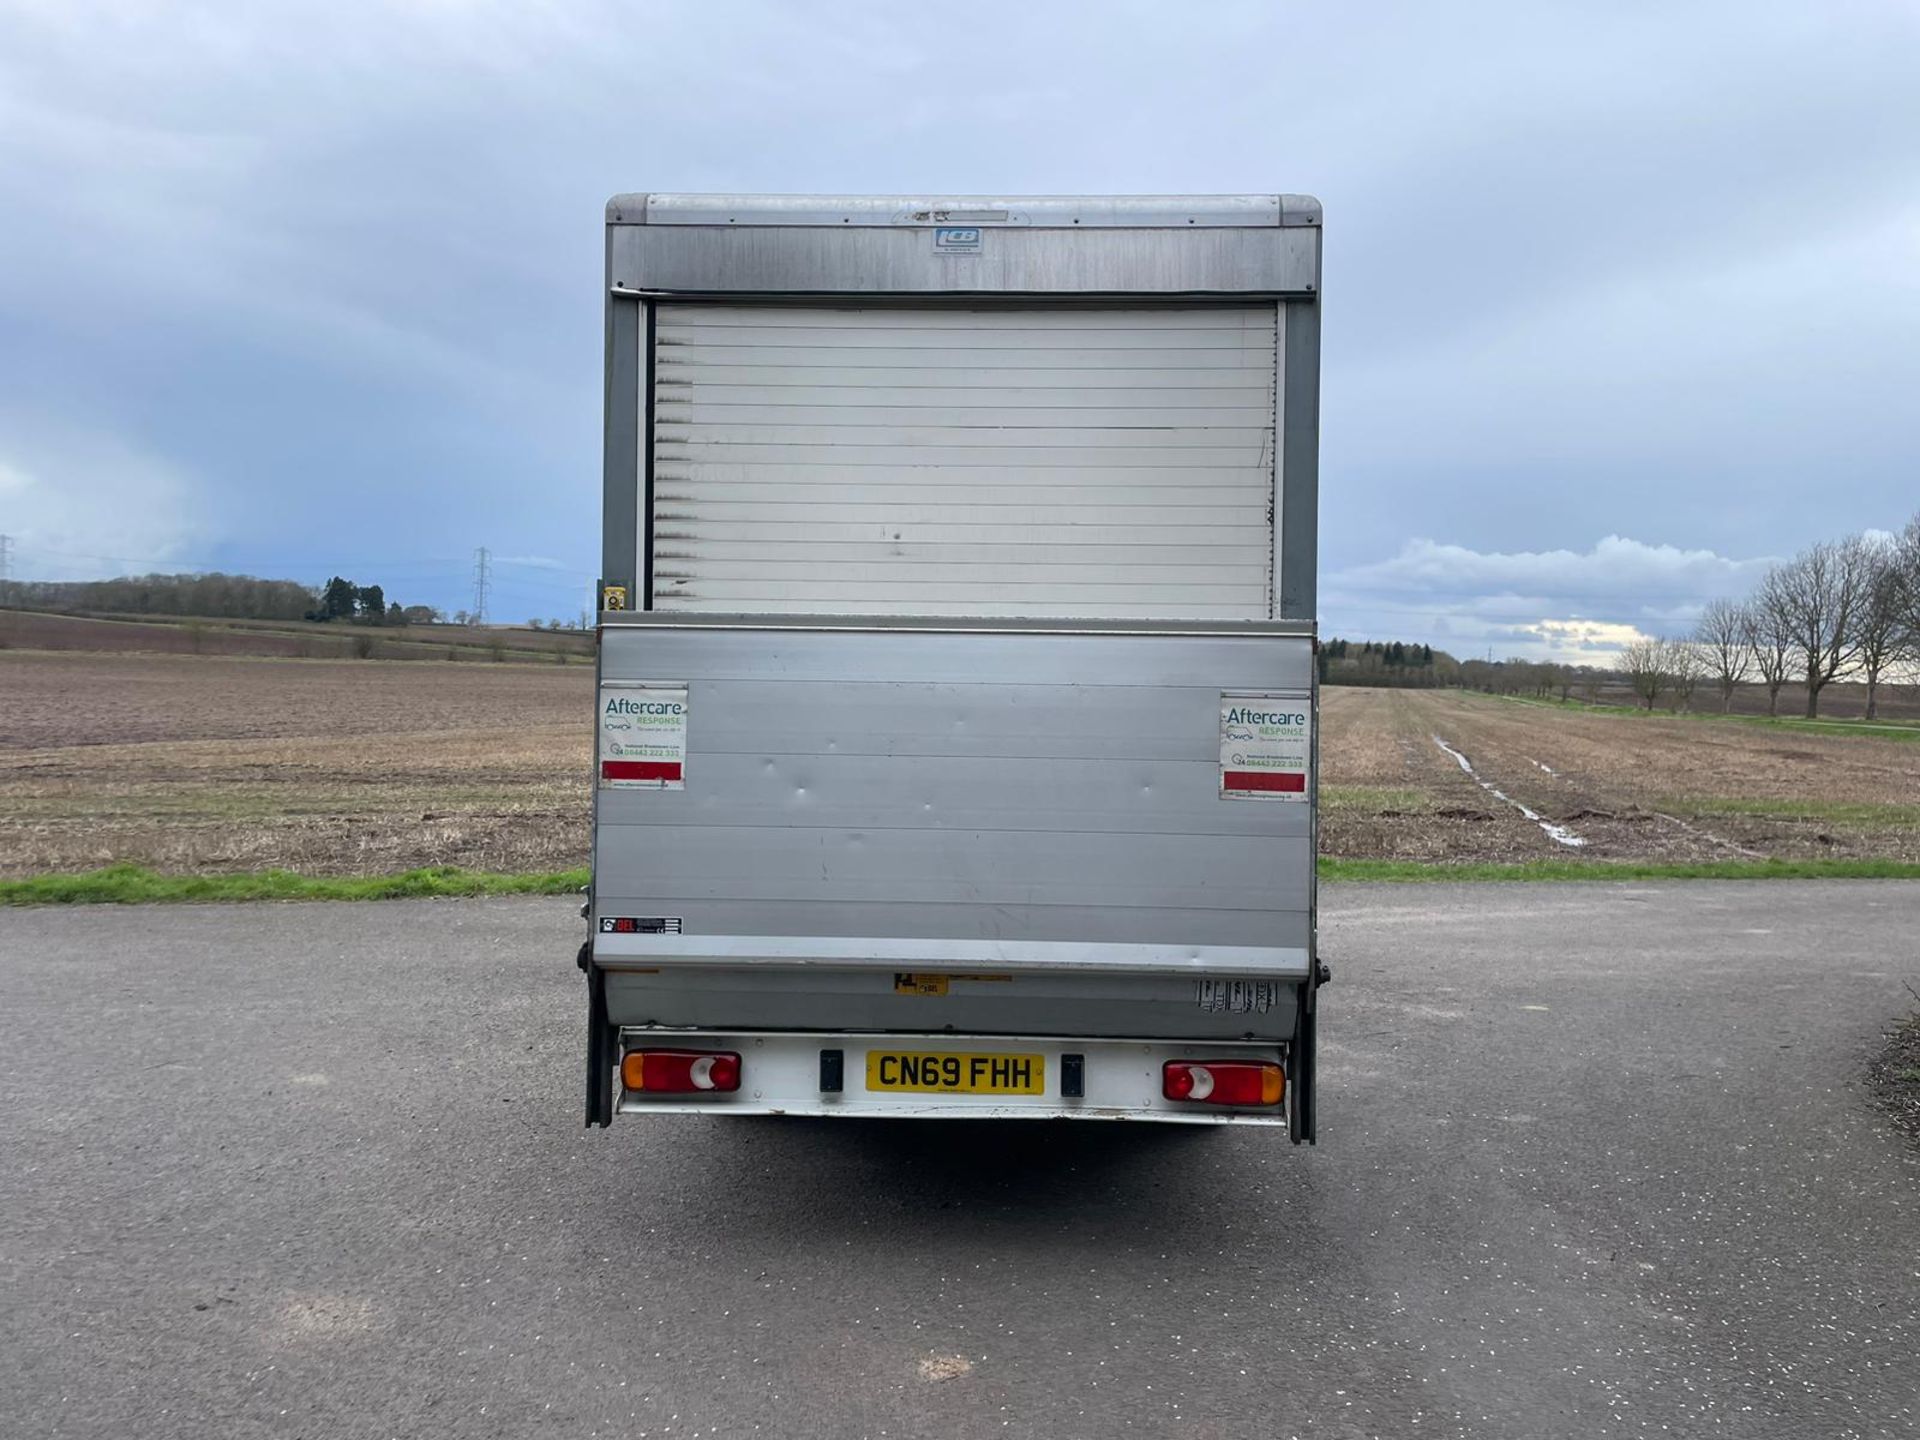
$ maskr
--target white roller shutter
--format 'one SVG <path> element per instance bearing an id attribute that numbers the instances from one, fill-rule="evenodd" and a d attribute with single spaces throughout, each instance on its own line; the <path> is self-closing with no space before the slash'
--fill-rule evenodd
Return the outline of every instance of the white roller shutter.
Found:
<path id="1" fill-rule="evenodd" d="M 653 603 L 661 610 L 1118 618 L 1260 618 L 1271 613 L 1277 307 L 1257 305 L 1089 309 L 660 304 L 654 325 Z"/>

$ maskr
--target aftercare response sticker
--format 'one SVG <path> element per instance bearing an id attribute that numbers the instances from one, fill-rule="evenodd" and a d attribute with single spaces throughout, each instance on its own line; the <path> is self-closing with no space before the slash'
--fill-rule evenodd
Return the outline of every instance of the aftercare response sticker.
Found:
<path id="1" fill-rule="evenodd" d="M 599 784 L 602 789 L 684 790 L 688 696 L 686 687 L 609 681 L 601 686 L 599 696 Z"/>
<path id="2" fill-rule="evenodd" d="M 1221 797 L 1297 801 L 1309 800 L 1312 759 L 1312 718 L 1310 701 L 1306 696 L 1263 693 L 1228 692 L 1221 696 Z"/>

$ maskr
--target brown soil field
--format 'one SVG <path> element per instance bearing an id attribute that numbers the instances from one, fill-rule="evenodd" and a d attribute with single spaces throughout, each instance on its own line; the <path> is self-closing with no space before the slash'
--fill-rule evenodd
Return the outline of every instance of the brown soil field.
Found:
<path id="1" fill-rule="evenodd" d="M 1767 857 L 1920 859 L 1920 744 L 1896 731 L 1822 734 L 1793 727 L 1715 718 L 1607 713 L 1454 692 L 1351 688 L 1323 691 L 1321 848 L 1326 855 L 1452 861 L 1543 858 L 1639 859 L 1687 861 Z M 1566 832 L 1559 841 L 1519 806 Z"/>
<path id="2" fill-rule="evenodd" d="M 591 672 L 582 665 L 413 663 L 0 651 L 0 876 L 78 870 L 126 860 L 173 872 L 288 868 L 316 874 L 376 874 L 436 863 L 508 871 L 563 869 L 586 863 L 591 761 Z M 1538 858 L 1710 860 L 1759 856 L 1920 858 L 1920 743 L 1865 732 L 1828 734 L 1740 721 L 1605 713 L 1451 692 L 1333 687 L 1322 693 L 1322 852 L 1333 856 L 1454 862 Z M 1557 842 L 1540 821 L 1583 844 Z"/>
<path id="3" fill-rule="evenodd" d="M 378 874 L 434 863 L 510 871 L 562 869 L 585 863 L 591 754 L 592 674 L 585 666 L 400 664 L 146 655 L 0 653 L 0 875 L 77 870 L 125 860 L 169 871 L 294 869 L 310 873 Z"/>

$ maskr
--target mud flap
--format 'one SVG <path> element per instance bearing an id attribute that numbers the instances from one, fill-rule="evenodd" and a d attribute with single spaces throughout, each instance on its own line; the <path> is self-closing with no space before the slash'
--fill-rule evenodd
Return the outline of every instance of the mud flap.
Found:
<path id="1" fill-rule="evenodd" d="M 613 1117 L 611 1077 L 618 1036 L 608 1021 L 605 987 L 605 972 L 593 962 L 590 941 L 582 945 L 577 961 L 587 978 L 588 1002 L 586 1059 L 585 1127 L 610 1127 Z"/>
<path id="2" fill-rule="evenodd" d="M 1317 1144 L 1315 1087 L 1317 1050 L 1317 982 L 1310 981 L 1302 984 L 1296 1009 L 1296 1026 L 1287 1059 L 1289 1135 L 1294 1144 Z"/>

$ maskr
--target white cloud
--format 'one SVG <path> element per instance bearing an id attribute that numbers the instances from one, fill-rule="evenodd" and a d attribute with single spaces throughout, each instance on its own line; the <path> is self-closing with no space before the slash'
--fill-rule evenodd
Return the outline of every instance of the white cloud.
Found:
<path id="1" fill-rule="evenodd" d="M 193 481 L 160 460 L 100 438 L 69 439 L 35 446 L 21 455 L 17 440 L 9 438 L 17 453 L 0 455 L 0 530 L 13 539 L 12 574 L 23 579 L 74 579 L 168 568 L 192 568 L 185 557 L 214 539 L 214 525 Z"/>
<path id="2" fill-rule="evenodd" d="M 1548 619 L 1519 629 L 1537 634 L 1557 659 L 1605 660 L 1616 654 L 1628 645 L 1651 637 L 1633 625 L 1577 619 L 1561 620 Z"/>
<path id="3" fill-rule="evenodd" d="M 1774 557 L 1737 558 L 1612 535 L 1585 551 L 1496 552 L 1416 538 L 1387 560 L 1351 567 L 1328 576 L 1322 608 L 1327 633 L 1423 639 L 1464 657 L 1486 655 L 1603 662 L 1627 643 L 1650 634 L 1684 634 L 1708 600 L 1743 597 L 1756 586 Z"/>

